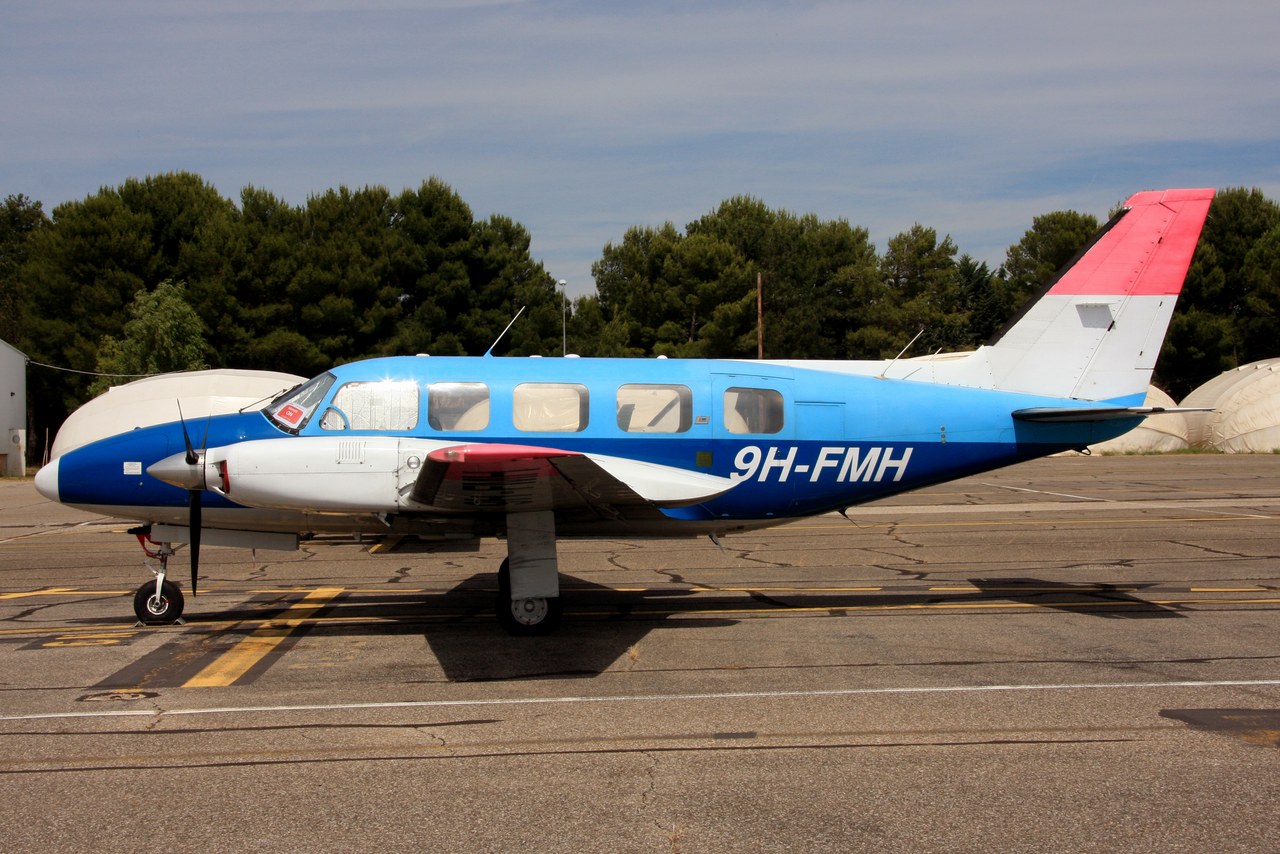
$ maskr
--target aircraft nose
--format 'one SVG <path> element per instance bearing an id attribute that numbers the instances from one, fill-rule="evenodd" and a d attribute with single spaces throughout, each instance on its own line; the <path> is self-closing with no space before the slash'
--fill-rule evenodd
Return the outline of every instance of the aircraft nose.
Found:
<path id="1" fill-rule="evenodd" d="M 37 491 L 46 498 L 55 502 L 59 502 L 59 474 L 60 458 L 54 458 L 37 472 L 34 480 Z"/>

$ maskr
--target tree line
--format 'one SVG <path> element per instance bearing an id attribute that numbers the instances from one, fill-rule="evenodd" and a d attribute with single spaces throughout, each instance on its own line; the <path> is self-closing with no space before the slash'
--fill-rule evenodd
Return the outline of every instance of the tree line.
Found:
<path id="1" fill-rule="evenodd" d="M 880 253 L 862 226 L 774 209 L 751 196 L 732 197 L 682 230 L 671 224 L 631 227 L 592 266 L 597 292 L 566 305 L 553 277 L 530 255 L 530 235 L 521 224 L 499 214 L 480 220 L 450 186 L 435 178 L 395 195 L 381 186 L 328 190 L 293 206 L 262 188 L 246 187 L 235 203 L 192 173 L 171 173 L 126 181 L 45 213 L 42 204 L 23 195 L 8 195 L 0 223 L 0 336 L 40 363 L 83 373 L 32 367 L 28 372 L 34 446 L 77 405 L 126 375 L 205 367 L 281 370 L 306 376 L 357 358 L 395 354 L 478 355 L 486 352 L 521 307 L 525 310 L 494 352 L 501 355 L 559 354 L 564 322 L 571 351 L 588 356 L 755 357 L 757 350 L 756 278 L 764 282 L 766 358 L 891 358 L 916 337 L 909 354 L 969 349 L 989 339 L 1100 227 L 1095 216 L 1060 210 L 1037 217 L 997 270 L 961 252 L 950 238 L 920 224 L 891 238 Z M 1280 353 L 1280 207 L 1256 189 L 1224 189 L 1215 199 L 1158 366 L 1156 382 L 1177 398 L 1224 369 Z"/>

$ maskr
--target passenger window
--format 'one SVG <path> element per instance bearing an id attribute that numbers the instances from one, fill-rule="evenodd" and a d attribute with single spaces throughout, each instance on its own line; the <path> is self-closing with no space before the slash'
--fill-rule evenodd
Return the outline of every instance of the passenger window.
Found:
<path id="1" fill-rule="evenodd" d="M 783 397 L 777 390 L 733 387 L 725 391 L 724 398 L 724 425 L 728 432 L 736 434 L 776 434 L 783 429 Z"/>
<path id="2" fill-rule="evenodd" d="M 474 432 L 484 430 L 489 425 L 490 411 L 489 389 L 484 383 L 464 382 L 437 382 L 428 387 L 428 424 L 435 430 L 451 432 Z"/>
<path id="3" fill-rule="evenodd" d="M 585 386 L 577 384 L 543 383 L 524 383 L 515 387 L 513 397 L 513 422 L 516 429 L 527 432 L 580 432 L 588 426 L 588 392 Z"/>
<path id="4" fill-rule="evenodd" d="M 350 382 L 339 388 L 320 422 L 324 430 L 361 430 L 402 431 L 414 428 L 418 423 L 419 393 L 417 382 L 411 380 L 384 380 L 371 382 Z"/>
<path id="5" fill-rule="evenodd" d="M 692 396 L 689 388 L 682 385 L 627 384 L 620 387 L 617 394 L 617 417 L 619 428 L 627 432 L 640 433 L 681 433 L 689 430 L 692 422 Z"/>

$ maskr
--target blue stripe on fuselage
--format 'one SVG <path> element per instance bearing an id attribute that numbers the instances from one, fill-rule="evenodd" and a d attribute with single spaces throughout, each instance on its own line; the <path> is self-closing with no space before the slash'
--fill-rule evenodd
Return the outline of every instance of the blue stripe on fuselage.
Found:
<path id="1" fill-rule="evenodd" d="M 59 457 L 59 501 L 69 505 L 184 507 L 189 503 L 186 490 L 160 481 L 146 473 L 147 467 L 171 455 L 184 452 L 183 426 L 179 421 L 136 429 L 101 440 L 71 451 Z M 252 439 L 289 438 L 286 434 L 271 425 L 259 411 L 216 416 L 187 423 L 187 430 L 195 447 L 216 447 Z M 204 507 L 239 507 L 213 492 L 206 491 L 203 497 Z"/>

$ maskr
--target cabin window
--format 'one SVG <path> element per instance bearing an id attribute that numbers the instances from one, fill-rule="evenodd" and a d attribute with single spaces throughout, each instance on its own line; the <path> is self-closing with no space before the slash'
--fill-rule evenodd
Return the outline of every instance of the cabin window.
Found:
<path id="1" fill-rule="evenodd" d="M 488 386 L 484 383 L 468 382 L 436 382 L 428 387 L 428 423 L 432 429 L 449 432 L 474 432 L 483 430 L 489 425 L 490 411 L 490 399 Z"/>
<path id="2" fill-rule="evenodd" d="M 778 391 L 771 389 L 733 387 L 726 390 L 724 397 L 724 426 L 727 431 L 734 434 L 775 434 L 781 431 L 784 423 L 782 395 Z"/>
<path id="3" fill-rule="evenodd" d="M 692 422 L 692 396 L 689 388 L 682 385 L 627 384 L 620 387 L 617 394 L 617 419 L 619 428 L 630 433 L 683 433 L 690 429 Z"/>
<path id="4" fill-rule="evenodd" d="M 310 419 L 316 408 L 337 378 L 331 373 L 324 373 L 286 392 L 266 407 L 265 412 L 269 419 L 283 430 L 296 434 Z"/>
<path id="5" fill-rule="evenodd" d="M 585 386 L 577 384 L 547 383 L 526 383 L 515 386 L 513 397 L 513 422 L 516 429 L 527 432 L 578 432 L 586 429 L 588 422 L 588 391 Z"/>
<path id="6" fill-rule="evenodd" d="M 382 380 L 370 382 L 349 382 L 339 388 L 321 420 L 321 428 L 327 430 L 349 430 L 396 431 L 410 430 L 417 425 L 419 408 L 419 389 L 415 380 Z"/>

